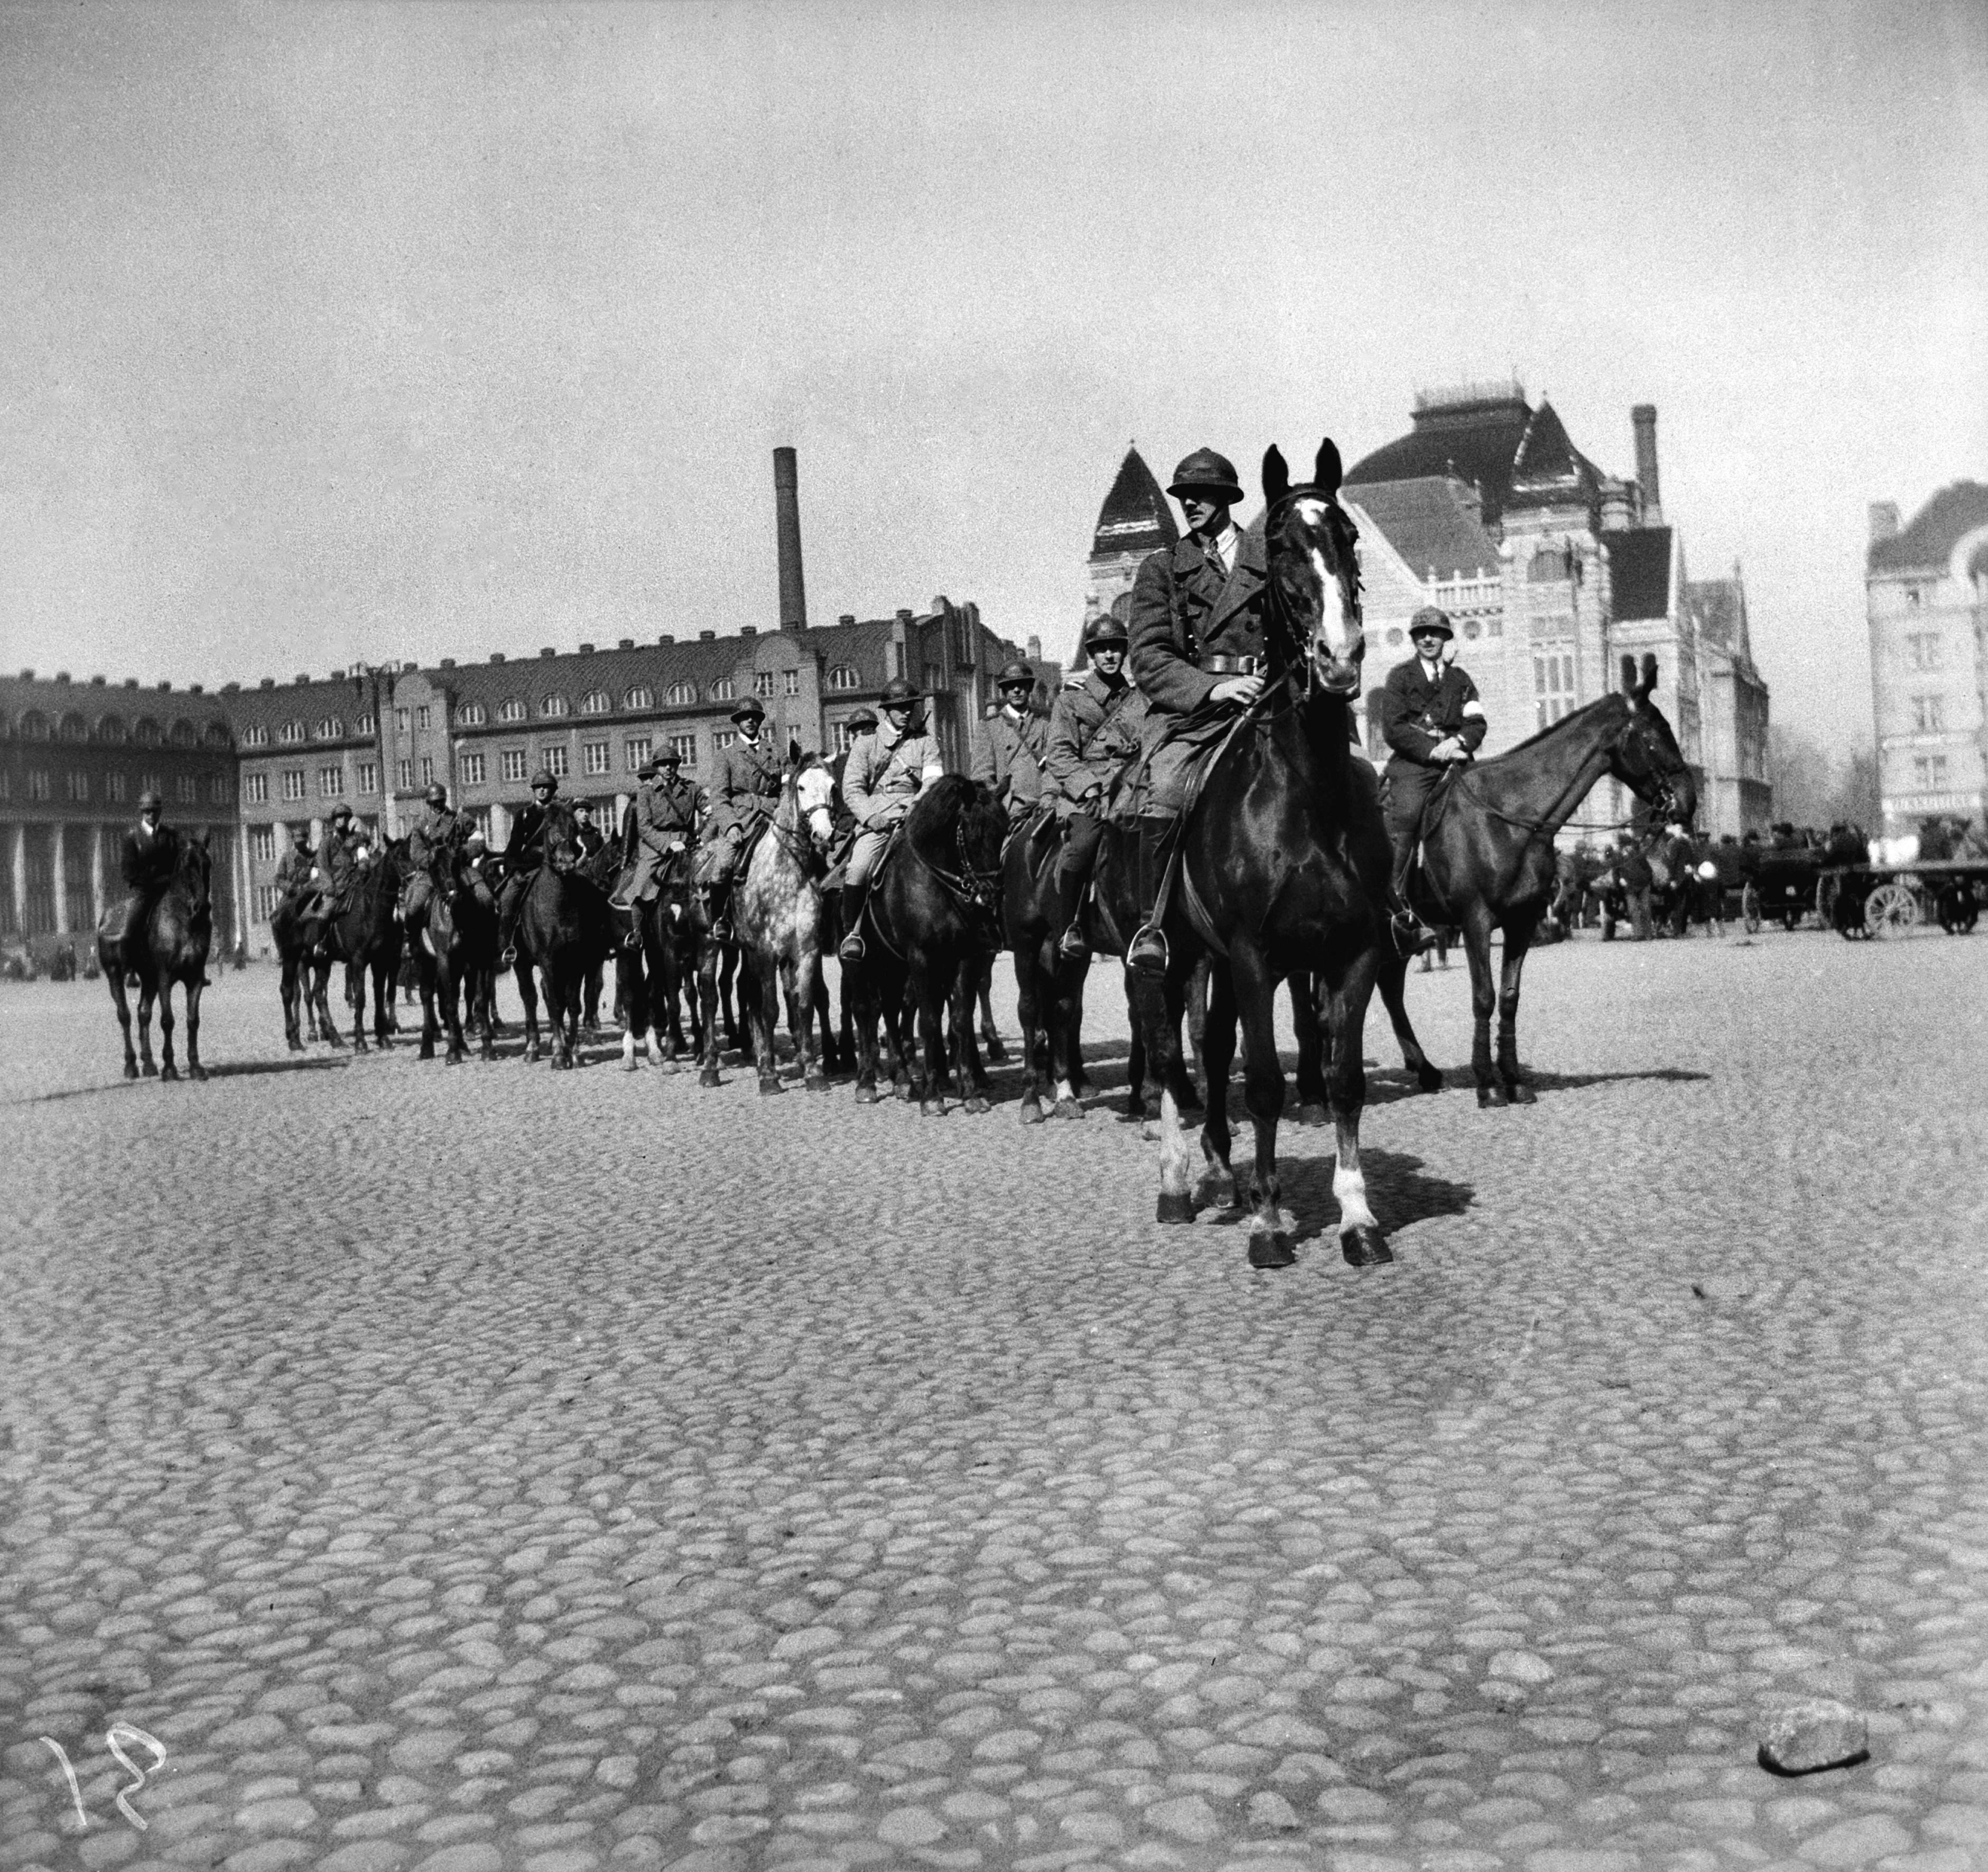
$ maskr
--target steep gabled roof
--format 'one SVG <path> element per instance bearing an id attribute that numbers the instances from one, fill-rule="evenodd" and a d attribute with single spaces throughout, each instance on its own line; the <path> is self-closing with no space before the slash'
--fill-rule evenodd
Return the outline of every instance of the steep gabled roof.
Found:
<path id="1" fill-rule="evenodd" d="M 1180 535 L 1163 491 L 1135 446 L 1128 450 L 1100 512 L 1093 541 L 1092 557 L 1155 550 L 1175 543 Z"/>
<path id="2" fill-rule="evenodd" d="M 1444 476 L 1401 481 L 1365 483 L 1347 491 L 1347 501 L 1365 513 L 1418 580 L 1434 577 L 1447 579 L 1499 569 L 1498 547 L 1467 503 L 1462 485 Z"/>
<path id="3" fill-rule="evenodd" d="M 1598 498 L 1600 478 L 1598 471 L 1574 447 L 1555 410 L 1544 400 L 1532 414 L 1515 452 L 1511 467 L 1509 506 L 1593 503 Z"/>
<path id="4" fill-rule="evenodd" d="M 1743 585 L 1738 576 L 1733 578 L 1687 582 L 1686 606 L 1696 621 L 1702 636 L 1726 649 L 1737 660 L 1751 665 L 1750 644 Z"/>
<path id="5" fill-rule="evenodd" d="M 1607 533 L 1602 539 L 1609 560 L 1613 597 L 1613 618 L 1617 621 L 1664 618 L 1669 615 L 1673 534 L 1668 526 Z"/>
<path id="6" fill-rule="evenodd" d="M 1510 393 L 1448 398 L 1425 403 L 1413 412 L 1412 432 L 1364 457 L 1345 476 L 1348 486 L 1449 476 L 1476 488 L 1482 497 L 1483 526 L 1496 528 L 1514 497 L 1514 482 L 1524 452 L 1523 471 L 1535 498 L 1594 501 L 1601 477 L 1593 465 L 1573 448 L 1557 416 L 1544 401 L 1536 411 L 1515 385 Z"/>
<path id="7" fill-rule="evenodd" d="M 1964 534 L 1988 523 L 1988 486 L 1970 480 L 1956 482 L 1937 493 L 1904 529 L 1888 539 L 1874 541 L 1868 548 L 1868 569 L 1872 572 L 1916 569 L 1944 574 L 1953 548 Z"/>

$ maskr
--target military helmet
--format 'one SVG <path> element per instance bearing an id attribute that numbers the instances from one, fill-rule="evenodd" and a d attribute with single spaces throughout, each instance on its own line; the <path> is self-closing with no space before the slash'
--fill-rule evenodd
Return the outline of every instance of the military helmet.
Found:
<path id="1" fill-rule="evenodd" d="M 293 842 L 308 844 L 309 838 L 309 830 L 307 823 L 299 821 L 292 826 L 291 834 Z"/>
<path id="2" fill-rule="evenodd" d="M 652 768 L 664 765 L 672 767 L 680 767 L 683 757 L 680 750 L 673 746 L 665 746 L 651 763 Z"/>
<path id="3" fill-rule="evenodd" d="M 352 816 L 351 808 L 347 804 L 341 803 L 333 807 L 329 815 L 330 821 L 349 820 Z"/>
<path id="4" fill-rule="evenodd" d="M 1447 614 L 1439 608 L 1432 605 L 1425 605 L 1415 613 L 1408 625 L 1408 632 L 1411 638 L 1421 632 L 1431 631 L 1439 633 L 1443 638 L 1454 639 L 1454 632 Z"/>
<path id="5" fill-rule="evenodd" d="M 921 692 L 907 677 L 894 677 L 887 683 L 880 700 L 880 706 L 887 709 L 896 706 L 908 706 L 921 699 Z"/>
<path id="6" fill-rule="evenodd" d="M 1188 492 L 1200 492 L 1219 497 L 1222 504 L 1232 505 L 1243 499 L 1243 493 L 1232 464 L 1216 452 L 1204 448 L 1191 453 L 1178 465 L 1167 492 L 1178 497 Z"/>
<path id="7" fill-rule="evenodd" d="M 1129 642 L 1128 633 L 1124 620 L 1107 611 L 1096 618 L 1087 627 L 1084 635 L 1086 649 L 1094 652 L 1100 648 L 1114 646 L 1123 648 Z"/>
<path id="8" fill-rule="evenodd" d="M 757 698 L 748 696 L 736 702 L 730 713 L 730 719 L 737 721 L 749 719 L 764 719 L 766 712 Z"/>
<path id="9" fill-rule="evenodd" d="M 439 782 L 431 784 L 426 790 L 424 796 L 426 802 L 431 805 L 447 805 L 447 789 Z"/>
<path id="10" fill-rule="evenodd" d="M 644 780 L 655 777 L 660 771 L 658 760 L 652 756 L 643 760 L 636 769 L 637 778 Z"/>
<path id="11" fill-rule="evenodd" d="M 874 711 L 866 706 L 858 708 L 846 718 L 845 725 L 852 730 L 861 729 L 874 730 L 878 726 L 877 717 Z"/>
<path id="12" fill-rule="evenodd" d="M 572 808 L 576 815 L 583 815 L 590 816 L 593 810 L 593 801 L 583 797 L 573 801 Z"/>
<path id="13" fill-rule="evenodd" d="M 534 790 L 542 787 L 556 791 L 557 780 L 549 769 L 541 767 L 532 777 L 530 785 Z"/>
<path id="14" fill-rule="evenodd" d="M 1036 673 L 1032 665 L 1025 661 L 1012 661 L 1002 669 L 996 680 L 996 688 L 1005 689 L 1013 686 L 1023 686 L 1033 689 L 1036 681 Z"/>
<path id="15" fill-rule="evenodd" d="M 140 793 L 137 803 L 140 811 L 150 808 L 163 810 L 163 801 L 161 797 L 156 790 L 147 789 Z"/>

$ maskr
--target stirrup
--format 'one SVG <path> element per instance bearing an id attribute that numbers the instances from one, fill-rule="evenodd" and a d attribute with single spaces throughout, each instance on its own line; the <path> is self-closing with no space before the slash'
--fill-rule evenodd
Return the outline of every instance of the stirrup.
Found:
<path id="1" fill-rule="evenodd" d="M 1082 960 L 1090 955 L 1090 946 L 1084 934 L 1079 918 L 1073 918 L 1059 939 L 1057 948 L 1059 955 L 1070 960 Z"/>
<path id="2" fill-rule="evenodd" d="M 517 958 L 515 944 L 507 944 L 501 950 L 497 964 L 502 968 L 509 969 L 515 967 Z"/>
<path id="3" fill-rule="evenodd" d="M 1164 976 L 1169 966 L 1170 954 L 1164 931 L 1150 923 L 1137 930 L 1126 950 L 1126 965 L 1148 975 Z"/>
<path id="4" fill-rule="evenodd" d="M 859 930 L 852 929 L 843 939 L 838 947 L 837 953 L 839 960 L 847 962 L 861 961 L 867 953 Z"/>
<path id="5" fill-rule="evenodd" d="M 1411 910 L 1396 910 L 1390 913 L 1388 922 L 1390 933 L 1398 953 L 1407 960 L 1433 949 L 1438 945 L 1438 933 L 1425 924 Z"/>

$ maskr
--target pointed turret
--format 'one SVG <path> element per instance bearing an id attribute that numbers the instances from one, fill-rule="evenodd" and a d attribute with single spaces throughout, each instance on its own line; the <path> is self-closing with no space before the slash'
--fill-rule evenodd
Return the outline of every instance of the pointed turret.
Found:
<path id="1" fill-rule="evenodd" d="M 1180 532 L 1166 496 L 1135 445 L 1129 447 L 1100 511 L 1087 564 L 1087 584 L 1084 621 L 1107 611 L 1123 615 L 1140 565 L 1149 553 L 1176 544 Z M 1082 668 L 1085 662 L 1080 623 L 1070 667 Z"/>

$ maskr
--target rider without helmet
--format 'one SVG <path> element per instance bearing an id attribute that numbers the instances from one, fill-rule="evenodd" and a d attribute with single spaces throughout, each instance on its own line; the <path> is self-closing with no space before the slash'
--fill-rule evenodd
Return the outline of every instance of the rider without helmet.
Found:
<path id="1" fill-rule="evenodd" d="M 157 791 L 147 788 L 138 797 L 139 823 L 124 838 L 120 872 L 127 891 L 119 940 L 127 951 L 142 934 L 151 908 L 171 882 L 177 857 L 177 840 L 161 824 L 164 803 Z"/>
<path id="2" fill-rule="evenodd" d="M 1094 619 L 1085 631 L 1084 647 L 1090 665 L 1080 679 L 1056 697 L 1046 733 L 1044 763 L 1065 827 L 1065 843 L 1057 872 L 1060 953 L 1080 959 L 1088 953 L 1080 922 L 1080 905 L 1091 876 L 1104 831 L 1103 801 L 1121 774 L 1138 757 L 1147 725 L 1146 702 L 1124 671 L 1128 632 L 1122 620 L 1107 612 Z"/>
<path id="3" fill-rule="evenodd" d="M 871 878 L 892 831 L 906 818 L 919 795 L 944 774 L 943 760 L 937 743 L 928 729 L 912 726 L 921 692 L 907 679 L 896 676 L 888 682 L 878 703 L 884 719 L 883 725 L 851 746 L 844 770 L 844 797 L 860 828 L 847 862 L 842 904 L 844 936 L 838 953 L 844 961 L 859 961 L 865 953 L 860 927 Z"/>
<path id="4" fill-rule="evenodd" d="M 1488 730 L 1488 722 L 1473 681 L 1456 664 L 1445 660 L 1444 646 L 1455 639 L 1448 615 L 1432 604 L 1416 611 L 1408 627 L 1415 654 L 1394 667 L 1372 699 L 1372 715 L 1392 753 L 1382 780 L 1382 804 L 1394 854 L 1392 920 L 1398 946 L 1410 953 L 1435 940 L 1409 905 L 1408 885 L 1425 806 L 1445 772 L 1469 761 Z"/>
<path id="5" fill-rule="evenodd" d="M 1004 801 L 1011 824 L 1027 818 L 1040 803 L 1043 786 L 1042 766 L 1047 724 L 1030 708 L 1037 678 L 1031 664 L 1016 660 L 1003 666 L 995 682 L 1001 705 L 988 717 L 970 768 L 972 778 L 991 787 L 997 798 Z"/>
<path id="6" fill-rule="evenodd" d="M 728 885 L 746 845 L 771 815 L 781 793 L 784 770 L 779 755 L 759 733 L 766 713 L 756 697 L 742 698 L 730 711 L 730 719 L 739 726 L 736 739 L 718 751 L 699 855 L 698 880 L 708 890 L 715 933 L 722 939 L 729 935 Z"/>

